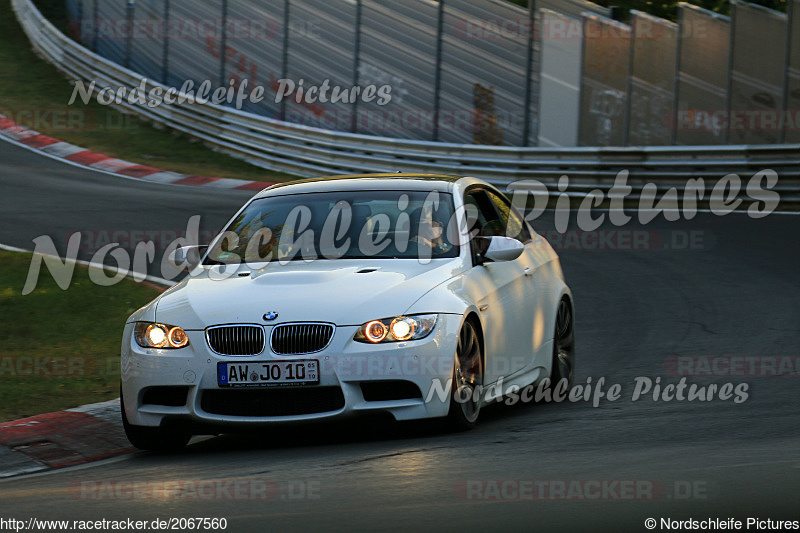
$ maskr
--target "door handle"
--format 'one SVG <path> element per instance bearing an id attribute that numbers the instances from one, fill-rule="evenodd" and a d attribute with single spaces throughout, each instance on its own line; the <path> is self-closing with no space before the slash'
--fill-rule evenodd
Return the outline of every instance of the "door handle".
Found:
<path id="1" fill-rule="evenodd" d="M 531 267 L 526 267 L 523 271 L 524 276 L 529 277 L 533 275 L 534 271 Z"/>

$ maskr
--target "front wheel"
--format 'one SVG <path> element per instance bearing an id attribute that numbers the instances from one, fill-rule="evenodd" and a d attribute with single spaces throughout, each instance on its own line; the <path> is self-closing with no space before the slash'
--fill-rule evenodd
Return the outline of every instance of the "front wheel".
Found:
<path id="1" fill-rule="evenodd" d="M 450 404 L 448 416 L 451 427 L 456 430 L 462 430 L 471 429 L 475 424 L 479 416 L 483 384 L 483 366 L 481 349 L 478 335 L 472 323 L 465 322 L 459 334 L 456 350 L 456 359 L 454 377 L 452 382 Z"/>
<path id="2" fill-rule="evenodd" d="M 129 423 L 126 415 L 124 401 L 121 393 L 120 395 L 121 411 L 123 426 L 126 436 L 131 444 L 138 449 L 161 452 L 176 451 L 184 448 L 191 438 L 191 434 L 159 427 L 149 427 L 133 425 Z"/>
<path id="3" fill-rule="evenodd" d="M 560 301 L 557 312 L 554 340 L 553 355 L 551 374 L 551 386 L 555 387 L 560 381 L 565 380 L 567 385 L 565 390 L 570 390 L 574 380 L 575 352 L 574 345 L 574 330 L 572 310 L 568 300 L 565 298 Z"/>

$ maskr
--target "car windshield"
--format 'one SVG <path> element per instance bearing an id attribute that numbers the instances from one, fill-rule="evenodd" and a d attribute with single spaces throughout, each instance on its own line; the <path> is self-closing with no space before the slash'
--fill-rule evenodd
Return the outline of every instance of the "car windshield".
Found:
<path id="1" fill-rule="evenodd" d="M 226 228 L 206 257 L 205 264 L 233 263 L 243 261 L 250 263 L 261 262 L 324 259 L 446 258 L 458 256 L 457 235 L 452 194 L 433 191 L 350 191 L 273 196 L 254 200 Z"/>

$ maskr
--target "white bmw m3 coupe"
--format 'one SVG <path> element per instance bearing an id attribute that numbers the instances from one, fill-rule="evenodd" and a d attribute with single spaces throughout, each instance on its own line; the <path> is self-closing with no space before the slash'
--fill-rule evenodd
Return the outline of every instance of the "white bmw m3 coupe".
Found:
<path id="1" fill-rule="evenodd" d="M 185 279 L 130 316 L 125 325 L 121 351 L 122 414 L 130 443 L 142 449 L 173 449 L 183 447 L 193 435 L 241 431 L 287 421 L 307 421 L 374 413 L 389 413 L 397 420 L 445 417 L 455 429 L 474 426 L 482 406 L 547 378 L 571 385 L 574 366 L 573 303 L 555 252 L 496 188 L 476 178 L 410 174 L 377 174 L 304 180 L 270 187 L 252 197 L 208 247 L 187 246 L 170 251 L 170 260 L 190 271 Z"/>

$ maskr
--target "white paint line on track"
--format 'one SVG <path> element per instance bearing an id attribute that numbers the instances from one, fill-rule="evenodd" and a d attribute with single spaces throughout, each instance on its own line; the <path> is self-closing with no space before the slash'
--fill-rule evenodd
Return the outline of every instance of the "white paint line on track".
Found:
<path id="1" fill-rule="evenodd" d="M 178 282 L 165 279 L 147 274 L 142 281 L 147 281 L 168 287 L 171 287 L 177 284 Z M 106 270 L 115 268 L 113 266 L 76 259 L 74 263 L 91 268 L 102 269 Z M 18 248 L 0 243 L 0 250 L 16 252 L 24 252 L 33 253 L 33 250 Z M 63 262 L 68 260 L 59 256 L 48 254 L 43 254 L 39 253 L 39 255 L 57 259 Z M 125 277 L 134 278 L 134 272 L 128 272 Z"/>

